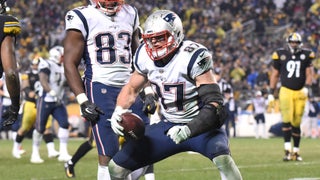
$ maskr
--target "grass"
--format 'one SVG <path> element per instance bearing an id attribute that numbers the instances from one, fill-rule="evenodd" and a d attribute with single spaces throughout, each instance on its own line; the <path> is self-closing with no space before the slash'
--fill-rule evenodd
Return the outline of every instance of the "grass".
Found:
<path id="1" fill-rule="evenodd" d="M 283 150 L 283 142 L 282 138 L 261 139 L 245 138 L 234 138 L 230 140 L 230 145 L 233 157 L 237 164 L 242 174 L 244 180 L 296 180 L 304 178 L 303 180 L 320 179 L 320 146 L 319 139 L 302 139 L 301 144 L 301 152 L 304 162 L 282 162 Z M 48 159 L 45 144 L 41 144 L 41 154 L 46 163 L 41 164 L 31 164 L 29 161 L 31 150 L 31 139 L 24 139 L 23 146 L 27 153 L 19 160 L 13 158 L 11 154 L 12 145 L 12 141 L 6 140 L 0 140 L 0 180 L 54 180 L 67 179 L 64 174 L 63 163 L 59 162 L 55 159 Z M 170 179 L 177 180 L 196 180 L 221 179 L 218 171 L 211 161 L 198 154 L 181 153 L 160 162 L 155 165 L 155 175 L 157 180 L 166 180 Z M 81 180 L 96 179 L 97 167 L 97 154 L 96 150 L 92 150 L 77 163 L 76 170 L 77 180 Z M 71 139 L 68 146 L 69 152 L 72 155 L 76 149 L 84 140 Z M 56 146 L 58 150 L 58 140 L 55 140 Z"/>

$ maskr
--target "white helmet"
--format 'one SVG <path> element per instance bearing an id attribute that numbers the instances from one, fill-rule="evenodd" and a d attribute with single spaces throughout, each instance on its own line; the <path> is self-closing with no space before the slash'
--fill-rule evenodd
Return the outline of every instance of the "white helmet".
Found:
<path id="1" fill-rule="evenodd" d="M 58 64 L 61 64 L 63 60 L 64 50 L 65 49 L 61 46 L 55 46 L 49 50 L 49 60 L 50 60 Z"/>
<path id="2" fill-rule="evenodd" d="M 150 58 L 155 61 L 160 60 L 165 57 L 178 48 L 184 37 L 182 24 L 181 20 L 177 14 L 171 11 L 167 10 L 158 10 L 153 13 L 146 19 L 144 28 L 144 32 L 142 35 L 143 40 L 145 43 L 147 52 Z M 167 41 L 162 47 L 152 45 L 154 40 Z"/>
<path id="3" fill-rule="evenodd" d="M 295 32 L 296 33 L 292 33 L 288 36 L 286 41 L 287 41 L 289 49 L 290 49 L 291 53 L 295 53 L 299 51 L 300 51 L 301 47 L 303 46 L 302 39 L 300 34 Z M 294 43 L 296 44 L 291 44 Z"/>

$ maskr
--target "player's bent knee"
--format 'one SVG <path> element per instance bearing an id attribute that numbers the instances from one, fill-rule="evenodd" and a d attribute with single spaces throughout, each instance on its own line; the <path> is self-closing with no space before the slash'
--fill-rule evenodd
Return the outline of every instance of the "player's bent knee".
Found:
<path id="1" fill-rule="evenodd" d="M 110 175 L 112 180 L 122 179 L 128 176 L 131 172 L 131 171 L 122 167 L 118 165 L 112 160 L 111 160 L 109 164 L 109 169 Z"/>

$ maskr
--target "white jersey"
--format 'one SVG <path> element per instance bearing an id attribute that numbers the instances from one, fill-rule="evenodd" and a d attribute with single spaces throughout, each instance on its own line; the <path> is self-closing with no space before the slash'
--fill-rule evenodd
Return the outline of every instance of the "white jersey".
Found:
<path id="1" fill-rule="evenodd" d="M 257 97 L 253 98 L 252 102 L 254 107 L 254 113 L 257 114 L 263 114 L 266 110 L 267 103 L 264 97 L 262 95 L 261 97 Z"/>
<path id="2" fill-rule="evenodd" d="M 131 67 L 132 55 L 131 49 L 132 35 L 139 25 L 139 19 L 137 10 L 128 4 L 124 4 L 119 12 L 117 12 L 115 16 L 108 16 L 103 13 L 91 5 L 74 9 L 68 12 L 65 17 L 66 26 L 66 30 L 73 29 L 80 30 L 84 38 L 86 46 L 84 52 L 83 57 L 86 67 L 85 73 L 84 74 L 87 81 L 98 82 L 108 85 L 115 86 L 122 86 L 126 84 L 132 71 Z"/>
<path id="3" fill-rule="evenodd" d="M 49 78 L 48 77 L 50 88 L 56 92 L 56 97 L 53 97 L 51 96 L 47 93 L 45 93 L 42 87 L 42 85 L 39 89 L 39 96 L 43 97 L 44 96 L 45 96 L 44 99 L 45 102 L 55 102 L 58 100 L 62 100 L 64 93 L 65 88 L 64 85 L 65 81 L 66 83 L 66 78 L 65 78 L 63 65 L 59 65 L 54 62 L 50 60 L 42 60 L 44 59 L 40 60 L 38 67 L 39 72 L 43 72 L 47 74 L 48 74 Z"/>
<path id="4" fill-rule="evenodd" d="M 154 61 L 148 56 L 144 44 L 140 46 L 136 53 L 134 60 L 136 71 L 148 77 L 153 89 L 159 96 L 159 100 L 161 107 L 161 113 L 168 121 L 176 123 L 185 123 L 190 121 L 198 114 L 200 106 L 199 98 L 196 85 L 195 78 L 211 69 L 213 64 L 211 55 L 205 47 L 197 43 L 190 41 L 183 41 L 181 46 L 174 57 L 171 59 L 169 63 L 162 67 L 156 66 Z"/>

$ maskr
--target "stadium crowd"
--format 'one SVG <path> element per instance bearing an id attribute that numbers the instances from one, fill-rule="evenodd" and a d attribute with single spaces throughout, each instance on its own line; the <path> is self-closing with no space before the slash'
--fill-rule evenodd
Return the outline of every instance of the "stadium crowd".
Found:
<path id="1" fill-rule="evenodd" d="M 183 21 L 184 29 L 187 38 L 203 44 L 212 51 L 216 59 L 216 65 L 221 71 L 223 78 L 233 85 L 235 100 L 240 104 L 254 95 L 254 92 L 258 90 L 265 92 L 269 83 L 269 77 L 271 57 L 272 50 L 286 45 L 285 37 L 290 33 L 295 31 L 300 33 L 303 38 L 304 46 L 312 49 L 316 54 L 316 59 L 314 63 L 315 75 L 313 86 L 314 92 L 316 96 L 320 96 L 319 87 L 320 61 L 319 57 L 320 29 L 320 0 L 268 0 L 264 1 L 256 0 L 191 0 L 187 1 L 183 0 L 142 0 L 138 1 L 130 0 L 126 0 L 126 2 L 135 6 L 138 10 L 142 27 L 147 16 L 155 9 L 170 9 L 177 13 Z M 21 71 L 28 69 L 30 64 L 35 57 L 47 57 L 49 49 L 56 45 L 61 45 L 64 37 L 64 17 L 67 11 L 82 4 L 84 5 L 88 3 L 86 0 L 37 0 L 33 1 L 21 0 L 19 1 L 9 0 L 7 5 L 11 8 L 10 13 L 21 19 L 22 33 L 19 38 L 17 56 L 19 61 Z"/>

